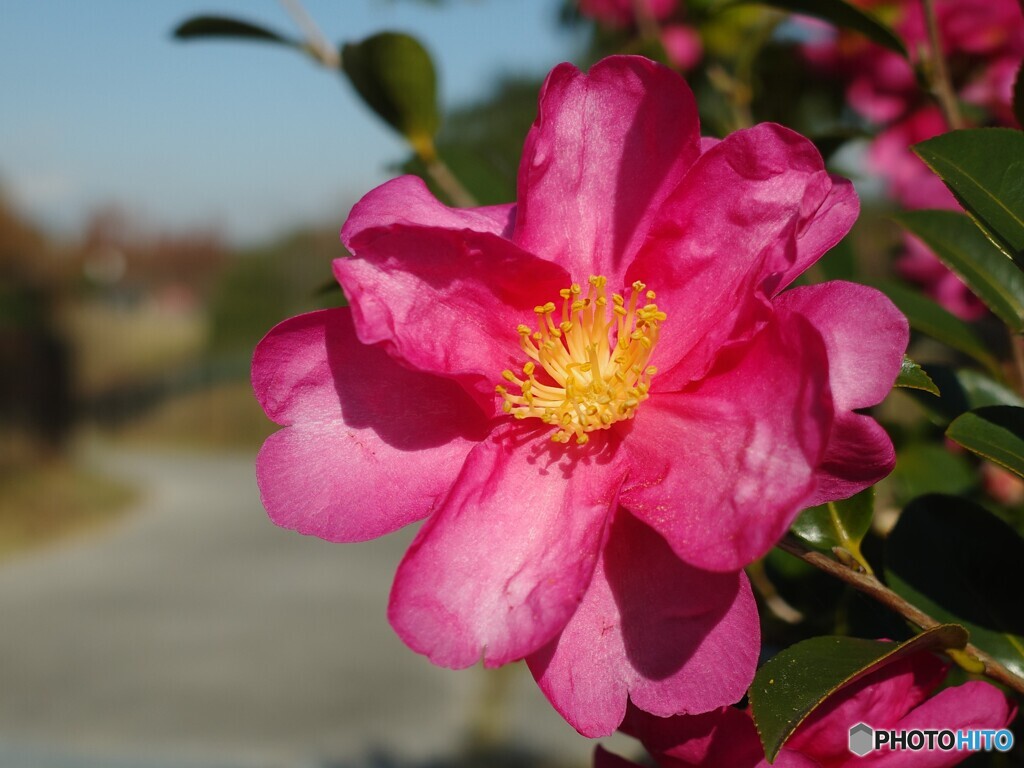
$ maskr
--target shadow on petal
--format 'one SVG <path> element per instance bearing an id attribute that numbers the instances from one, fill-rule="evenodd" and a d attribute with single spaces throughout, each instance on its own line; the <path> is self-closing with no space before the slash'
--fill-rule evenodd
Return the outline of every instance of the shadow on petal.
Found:
<path id="1" fill-rule="evenodd" d="M 620 514 L 613 523 L 605 553 L 605 574 L 621 616 L 621 630 L 627 658 L 635 670 L 649 680 L 662 680 L 678 672 L 698 651 L 705 638 L 705 632 L 695 631 L 695 622 L 704 627 L 715 627 L 735 602 L 740 583 L 733 573 L 710 573 L 680 561 L 662 537 L 630 514 Z M 651 561 L 660 564 L 656 571 L 643 565 Z M 685 599 L 679 599 L 676 589 L 688 590 Z"/>
<path id="2" fill-rule="evenodd" d="M 371 428 L 382 440 L 398 450 L 415 451 L 441 446 L 460 438 L 476 442 L 483 439 L 489 430 L 488 419 L 461 386 L 453 380 L 405 368 L 389 356 L 380 345 L 360 344 L 347 325 L 331 323 L 325 326 L 327 357 L 345 423 L 356 429 Z"/>

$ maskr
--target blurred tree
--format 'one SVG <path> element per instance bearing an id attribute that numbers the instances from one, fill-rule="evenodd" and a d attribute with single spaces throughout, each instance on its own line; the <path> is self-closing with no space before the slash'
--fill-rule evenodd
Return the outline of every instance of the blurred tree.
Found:
<path id="1" fill-rule="evenodd" d="M 60 273 L 51 257 L 49 244 L 40 232 L 20 217 L 4 197 L 0 194 L 0 427 L 13 438 L 14 431 L 24 434 L 35 447 L 52 452 L 62 448 L 72 422 L 72 406 L 69 347 L 53 322 L 54 309 L 59 297 Z M 0 454 L 13 454 L 12 445 Z"/>

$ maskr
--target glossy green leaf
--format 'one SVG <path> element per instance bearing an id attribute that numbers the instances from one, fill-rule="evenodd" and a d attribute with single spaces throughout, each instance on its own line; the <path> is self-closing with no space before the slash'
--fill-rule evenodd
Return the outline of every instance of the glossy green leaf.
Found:
<path id="1" fill-rule="evenodd" d="M 918 292 L 894 282 L 884 282 L 877 285 L 907 317 L 912 328 L 928 335 L 973 358 L 987 368 L 995 376 L 1001 379 L 1002 375 L 998 362 L 986 348 L 979 337 L 969 325 Z"/>
<path id="2" fill-rule="evenodd" d="M 789 12 L 815 17 L 840 28 L 859 32 L 872 41 L 906 58 L 908 54 L 903 42 L 892 30 L 873 15 L 843 0 L 735 0 L 724 5 L 723 9 L 751 2 L 755 2 Z"/>
<path id="3" fill-rule="evenodd" d="M 835 547 L 840 547 L 853 555 L 858 560 L 862 559 L 859 545 L 870 528 L 874 508 L 875 490 L 870 487 L 848 499 L 831 502 L 804 510 L 793 523 L 791 529 L 794 534 L 815 548 L 825 551 L 830 551 Z"/>
<path id="4" fill-rule="evenodd" d="M 905 503 L 917 496 L 927 493 L 966 493 L 978 483 L 976 470 L 969 456 L 962 452 L 955 453 L 948 450 L 942 443 L 930 442 L 913 442 L 899 447 L 896 466 L 887 482 L 891 486 L 897 502 Z"/>
<path id="5" fill-rule="evenodd" d="M 813 711 L 839 689 L 886 664 L 916 652 L 951 648 L 962 649 L 967 641 L 967 632 L 957 625 L 941 625 L 925 632 L 902 644 L 846 637 L 815 637 L 790 646 L 763 665 L 758 671 L 749 690 L 750 708 L 768 760 L 773 761 L 786 740 Z"/>
<path id="6" fill-rule="evenodd" d="M 173 32 L 175 39 L 188 40 L 207 38 L 221 38 L 264 41 L 293 46 L 298 46 L 297 42 L 264 27 L 244 21 L 227 17 L 206 15 L 193 17 L 180 24 Z"/>
<path id="7" fill-rule="evenodd" d="M 990 406 L 972 410 L 957 417 L 946 430 L 946 436 L 971 451 L 1019 475 L 1024 478 L 1024 408 L 1009 406 Z"/>
<path id="8" fill-rule="evenodd" d="M 904 355 L 900 371 L 893 386 L 904 388 L 917 389 L 939 397 L 941 394 L 940 390 L 925 370 L 908 356 Z"/>
<path id="9" fill-rule="evenodd" d="M 1003 252 L 993 245 L 966 215 L 954 211 L 938 210 L 920 210 L 901 213 L 895 219 L 926 244 L 951 270 L 957 274 L 978 298 L 1011 329 L 1016 332 L 1024 331 L 1024 275 Z"/>
<path id="10" fill-rule="evenodd" d="M 914 150 L 945 183 L 990 239 L 1024 269 L 1024 132 L 1008 128 L 983 128 L 950 132 L 915 145 Z"/>
<path id="11" fill-rule="evenodd" d="M 1024 541 L 1016 531 L 983 508 L 957 496 L 929 495 L 914 500 L 902 513 L 896 526 L 886 540 L 885 561 L 886 581 L 892 589 L 937 620 L 960 623 L 969 631 L 971 643 L 991 655 L 1016 674 L 1024 677 L 1024 613 L 1021 609 L 1020 591 L 1024 581 Z"/>
<path id="12" fill-rule="evenodd" d="M 430 55 L 417 39 L 407 34 L 383 31 L 357 43 L 345 44 L 342 49 L 342 64 L 344 71 L 363 100 L 386 122 L 406 138 L 421 155 L 433 153 L 433 140 L 440 123 L 437 101 L 436 73 Z"/>
<path id="13" fill-rule="evenodd" d="M 953 369 L 947 366 L 930 364 L 928 370 L 929 375 L 935 383 L 941 393 L 940 397 L 927 396 L 916 390 L 910 390 L 909 394 L 928 412 L 934 422 L 944 428 L 956 417 L 969 410 L 991 405 L 1011 405 L 1024 407 L 1024 402 L 1017 393 L 1010 388 L 994 380 L 983 372 L 972 369 Z"/>

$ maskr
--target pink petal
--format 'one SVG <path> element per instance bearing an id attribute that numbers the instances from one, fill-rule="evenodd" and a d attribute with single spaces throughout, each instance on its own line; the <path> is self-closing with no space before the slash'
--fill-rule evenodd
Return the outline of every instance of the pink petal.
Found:
<path id="1" fill-rule="evenodd" d="M 641 280 L 657 293 L 657 305 L 668 314 L 653 361 L 662 371 L 654 381 L 661 390 L 678 389 L 704 374 L 728 341 L 747 338 L 764 321 L 765 301 L 845 234 L 857 214 L 856 198 L 848 184 L 835 184 L 824 169 L 819 153 L 807 139 L 779 125 L 765 124 L 734 133 L 708 149 L 693 166 L 660 211 L 639 254 L 627 272 L 627 282 Z"/>
<path id="2" fill-rule="evenodd" d="M 518 178 L 518 207 L 514 241 L 525 249 L 565 266 L 576 282 L 584 283 L 590 275 L 605 275 L 615 291 L 621 287 L 623 273 L 646 234 L 653 215 L 698 155 L 698 119 L 693 95 L 681 77 L 669 69 L 641 57 L 615 56 L 601 60 L 585 75 L 568 63 L 553 69 L 541 92 L 539 115 L 526 140 Z"/>
<path id="3" fill-rule="evenodd" d="M 622 504 L 659 531 L 682 560 L 713 571 L 741 569 L 772 547 L 806 503 L 815 486 L 815 473 L 832 426 L 833 405 L 828 390 L 826 349 L 819 333 L 802 316 L 789 312 L 776 318 L 755 337 L 748 347 L 723 356 L 707 378 L 679 394 L 656 394 L 640 405 L 623 442 L 630 458 L 630 474 L 622 492 Z"/>
<path id="4" fill-rule="evenodd" d="M 959 686 L 944 689 L 911 711 L 893 726 L 898 729 L 949 730 L 987 729 L 996 730 L 1004 728 L 1012 721 L 1016 713 L 1016 708 L 998 688 L 984 681 L 971 681 Z M 887 751 L 878 755 L 873 764 L 887 768 L 943 768 L 959 764 L 965 757 L 964 753 L 952 752 L 927 752 Z"/>
<path id="5" fill-rule="evenodd" d="M 839 281 L 796 288 L 781 295 L 775 301 L 775 307 L 801 314 L 811 322 L 824 339 L 829 359 L 829 380 L 836 406 L 848 410 L 876 405 L 888 395 L 899 372 L 909 338 L 909 325 L 905 317 L 884 294 L 870 287 Z"/>
<path id="6" fill-rule="evenodd" d="M 461 230 L 505 236 L 514 221 L 515 206 L 510 204 L 469 209 L 450 208 L 438 201 L 419 177 L 406 175 L 387 182 L 370 191 L 353 207 L 341 233 L 341 239 L 346 246 L 369 230 L 406 226 Z"/>
<path id="7" fill-rule="evenodd" d="M 491 209 L 468 211 L 446 208 L 427 194 L 419 181 L 402 178 L 372 191 L 356 206 L 341 235 L 354 257 L 335 260 L 334 271 L 350 300 L 357 333 L 365 344 L 383 343 L 390 353 L 415 369 L 454 378 L 475 395 L 479 403 L 494 412 L 494 388 L 506 368 L 518 369 L 526 361 L 516 329 L 519 324 L 535 325 L 534 306 L 558 299 L 558 291 L 571 283 L 563 268 L 524 252 L 498 234 L 502 213 Z"/>
<path id="8" fill-rule="evenodd" d="M 815 492 L 806 501 L 806 506 L 813 506 L 849 497 L 888 476 L 894 468 L 896 459 L 894 447 L 887 431 L 870 416 L 847 412 L 837 412 L 826 450 L 818 466 Z"/>
<path id="9" fill-rule="evenodd" d="M 930 652 L 916 654 L 884 666 L 844 688 L 811 714 L 785 744 L 787 750 L 797 751 L 827 765 L 843 762 L 851 757 L 848 747 L 848 729 L 861 721 L 877 728 L 892 728 L 908 712 L 925 700 L 930 692 L 944 679 L 948 666 Z"/>
<path id="10" fill-rule="evenodd" d="M 681 562 L 655 532 L 623 510 L 617 516 L 586 596 L 558 639 L 527 660 L 543 692 L 565 719 L 584 735 L 593 737 L 611 734 L 623 720 L 628 699 L 643 710 L 662 716 L 685 712 L 704 712 L 742 697 L 753 676 L 759 649 L 759 629 L 756 605 L 743 572 L 719 574 L 699 570 Z"/>
<path id="11" fill-rule="evenodd" d="M 734 768 L 751 768 L 765 757 L 752 719 L 747 711 L 728 706 L 724 706 L 703 714 L 665 718 L 656 717 L 631 707 L 622 728 L 624 732 L 639 739 L 651 753 L 658 757 L 660 762 L 669 762 L 660 759 L 662 755 L 688 766 L 730 766 Z"/>
<path id="12" fill-rule="evenodd" d="M 288 427 L 267 438 L 257 460 L 257 477 L 263 502 L 274 523 L 333 541 L 356 541 L 374 538 L 426 516 L 457 475 L 471 447 L 486 435 L 486 419 L 463 390 L 451 381 L 405 369 L 394 362 L 381 348 L 361 345 L 355 337 L 349 310 L 339 309 L 311 313 L 286 320 L 270 331 L 255 350 L 252 373 L 253 386 L 268 417 Z"/>
<path id="13" fill-rule="evenodd" d="M 848 179 L 831 175 L 832 186 L 825 199 L 797 236 L 797 248 L 796 259 L 778 282 L 776 293 L 787 287 L 827 252 L 841 241 L 850 230 L 859 216 L 859 200 L 853 185 Z"/>
<path id="14" fill-rule="evenodd" d="M 497 666 L 523 657 L 547 643 L 567 623 L 589 584 L 624 472 L 608 433 L 595 434 L 585 448 L 557 446 L 550 441 L 550 427 L 522 429 L 520 424 L 505 424 L 469 455 L 464 468 L 440 510 L 424 525 L 398 569 L 388 613 L 393 627 L 409 646 L 444 667 L 463 668 L 483 659 L 485 666 Z"/>
<path id="15" fill-rule="evenodd" d="M 779 296 L 774 304 L 781 311 L 796 312 L 809 320 L 823 337 L 828 353 L 829 382 L 836 410 L 836 421 L 819 473 L 819 485 L 813 503 L 845 498 L 877 482 L 891 472 L 895 461 L 893 446 L 884 429 L 868 416 L 857 414 L 853 410 L 876 405 L 887 396 L 899 372 L 909 337 L 908 321 L 883 294 L 869 287 L 843 282 L 830 283 L 796 288 Z"/>

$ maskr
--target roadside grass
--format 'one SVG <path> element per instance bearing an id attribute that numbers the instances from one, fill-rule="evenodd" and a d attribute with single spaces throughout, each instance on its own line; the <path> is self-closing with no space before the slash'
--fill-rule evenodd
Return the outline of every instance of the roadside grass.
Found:
<path id="1" fill-rule="evenodd" d="M 279 427 L 268 420 L 257 402 L 247 381 L 228 381 L 171 398 L 150 411 L 120 428 L 113 435 L 117 440 L 136 445 L 150 445 L 188 449 L 223 450 L 257 450 L 267 436 Z"/>
<path id="2" fill-rule="evenodd" d="M 136 490 L 122 483 L 59 459 L 42 463 L 0 467 L 0 563 L 15 552 L 32 548 L 103 526 L 119 518 L 137 497 Z"/>

